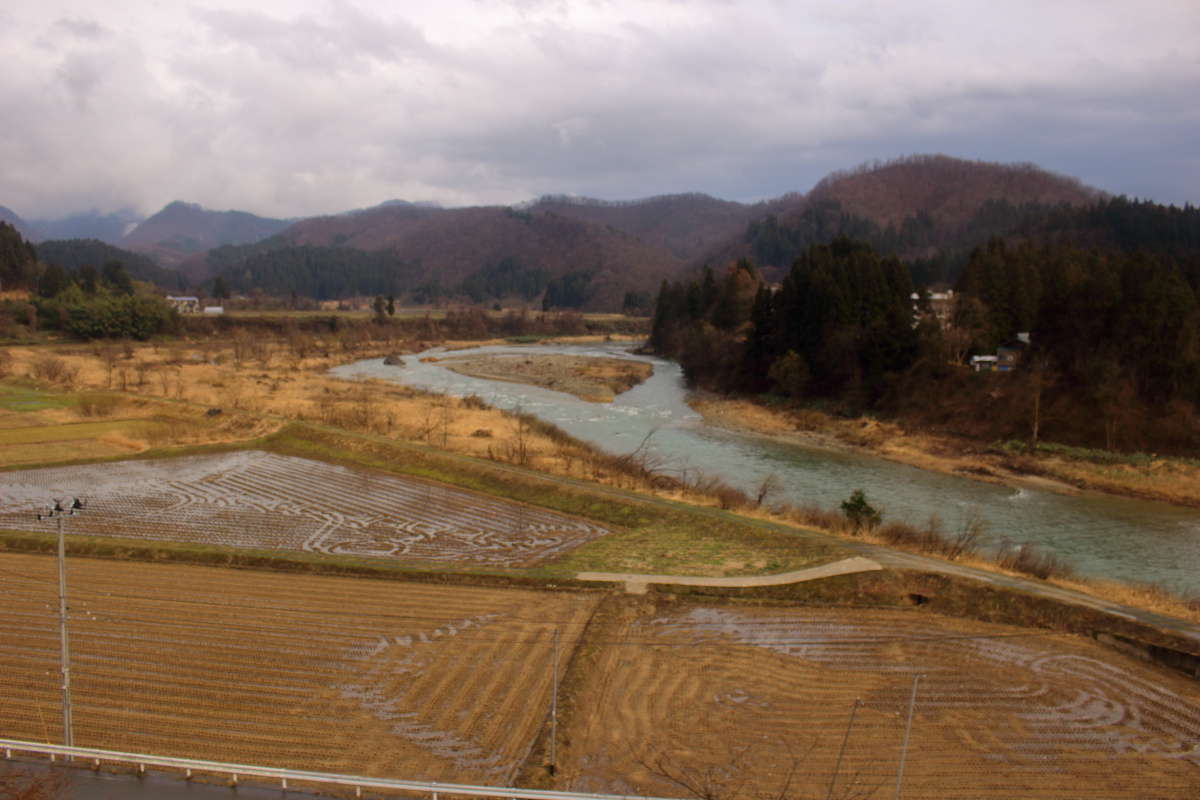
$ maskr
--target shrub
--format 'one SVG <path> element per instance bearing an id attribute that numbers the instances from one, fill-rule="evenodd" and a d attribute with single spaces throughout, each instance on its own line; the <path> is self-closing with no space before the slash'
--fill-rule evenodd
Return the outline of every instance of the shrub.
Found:
<path id="1" fill-rule="evenodd" d="M 810 505 L 798 507 L 794 506 L 785 506 L 780 509 L 788 518 L 800 524 L 822 529 L 833 531 L 840 529 L 845 523 L 845 517 L 832 510 Z"/>
<path id="2" fill-rule="evenodd" d="M 856 489 L 847 500 L 841 504 L 841 510 L 849 523 L 853 532 L 873 529 L 879 525 L 882 519 L 882 514 L 868 503 L 862 489 Z"/>
<path id="3" fill-rule="evenodd" d="M 1044 579 L 1053 578 L 1070 578 L 1074 573 L 1073 568 L 1054 554 L 1042 551 L 1030 543 L 1016 544 L 1005 542 L 996 553 L 995 561 L 1000 567 Z"/>
<path id="4" fill-rule="evenodd" d="M 62 384 L 69 387 L 73 385 L 78 375 L 79 370 L 61 359 L 50 355 L 46 355 L 37 359 L 31 364 L 29 375 L 36 380 L 56 384 Z"/>
<path id="5" fill-rule="evenodd" d="M 118 398 L 109 395 L 97 394 L 84 394 L 79 399 L 79 410 L 82 415 L 88 417 L 104 417 L 111 416 L 120 402 Z"/>

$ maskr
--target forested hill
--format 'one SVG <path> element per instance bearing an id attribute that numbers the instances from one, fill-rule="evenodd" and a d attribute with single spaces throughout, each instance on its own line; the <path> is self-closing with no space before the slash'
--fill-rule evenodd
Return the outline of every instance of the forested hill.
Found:
<path id="1" fill-rule="evenodd" d="M 642 303 L 664 277 L 697 277 L 706 264 L 719 271 L 745 257 L 770 282 L 779 282 L 796 259 L 816 244 L 827 244 L 842 236 L 870 244 L 875 253 L 903 260 L 915 286 L 955 283 L 971 252 L 998 234 L 1015 242 L 1059 235 L 1084 247 L 1092 240 L 1106 246 L 1130 238 L 1102 218 L 1114 201 L 1076 181 L 1027 164 L 1005 165 L 936 156 L 909 157 L 830 174 L 809 191 L 751 204 L 722 200 L 698 193 L 666 195 L 624 202 L 551 195 L 513 207 L 444 208 L 394 201 L 359 211 L 289 222 L 236 211 L 214 212 L 188 203 L 172 203 L 133 229 L 119 244 L 183 273 L 191 284 L 201 284 L 221 274 L 229 289 L 330 298 L 357 294 L 407 294 L 415 301 L 452 297 L 482 301 L 514 296 L 547 305 L 610 311 Z M 95 216 L 88 224 L 111 225 L 117 216 Z M 1080 208 L 1092 208 L 1092 218 L 1073 214 Z"/>
<path id="2" fill-rule="evenodd" d="M 677 272 L 684 262 L 672 253 L 613 227 L 590 223 L 546 210 L 485 207 L 446 209 L 406 205 L 389 205 L 351 214 L 305 220 L 286 229 L 269 241 L 243 248 L 221 248 L 208 253 L 209 272 L 222 274 L 233 289 L 256 285 L 268 291 L 307 293 L 323 298 L 358 293 L 415 294 L 418 300 L 463 293 L 480 300 L 510 292 L 530 298 L 527 289 L 537 287 L 534 297 L 556 281 L 563 290 L 570 284 L 566 306 L 606 310 L 622 308 L 627 292 L 651 293 L 663 277 Z"/>
<path id="3" fill-rule="evenodd" d="M 35 278 L 37 271 L 37 255 L 34 246 L 26 241 L 19 231 L 8 221 L 0 220 L 0 290 L 29 287 Z"/>
<path id="4" fill-rule="evenodd" d="M 16 232 L 26 239 L 30 239 L 32 234 L 28 226 L 20 216 L 10 209 L 4 206 L 0 206 L 0 223 L 6 223 L 14 228 Z"/>
<path id="5" fill-rule="evenodd" d="M 44 264 L 57 266 L 71 273 L 89 266 L 99 271 L 104 265 L 114 262 L 119 262 L 133 279 L 152 283 L 170 292 L 178 292 L 185 288 L 186 283 L 181 273 L 161 267 L 145 255 L 118 248 L 96 239 L 45 240 L 36 246 L 37 257 Z"/>
<path id="6" fill-rule="evenodd" d="M 938 226 L 962 227 L 972 220 L 986 203 L 1003 201 L 1015 206 L 1030 204 L 1048 207 L 1084 205 L 1101 199 L 1102 193 L 1084 185 L 1076 179 L 1051 173 L 1031 164 L 1001 164 L 959 159 L 941 155 L 920 155 L 864 165 L 852 170 L 833 173 L 820 181 L 807 195 L 811 203 L 836 201 L 846 213 L 868 219 L 882 227 L 901 228 L 907 219 L 919 213 L 926 215 Z"/>
<path id="7" fill-rule="evenodd" d="M 200 253 L 219 245 L 250 243 L 269 237 L 288 225 L 288 221 L 261 217 L 243 211 L 212 211 L 195 204 L 173 202 L 138 225 L 121 240 L 121 247 L 148 254 L 164 267 L 177 267 L 191 254 Z"/>
<path id="8" fill-rule="evenodd" d="M 776 288 L 768 285 L 748 260 L 723 272 L 706 271 L 693 281 L 665 282 L 657 298 L 651 343 L 658 353 L 679 360 L 692 383 L 721 391 L 769 393 L 852 413 L 868 409 L 893 414 L 904 421 L 989 440 L 1038 437 L 1092 447 L 1194 454 L 1200 446 L 1200 209 L 1166 207 L 1116 198 L 1046 216 L 1011 241 L 995 236 L 968 256 L 952 307 L 940 321 L 928 306 L 911 302 L 910 271 L 895 257 L 884 257 L 868 244 L 841 237 L 801 252 Z M 966 364 L 970 354 L 995 354 L 999 345 L 1013 346 L 1019 332 L 1032 334 L 1016 371 L 976 375 Z"/>
<path id="9" fill-rule="evenodd" d="M 953 282 L 970 250 L 996 235 L 1006 235 L 1043 220 L 1058 209 L 1083 206 L 1103 201 L 1104 194 L 1071 178 L 1057 175 L 1028 164 L 1005 165 L 930 155 L 869 164 L 823 178 L 808 194 L 780 208 L 770 208 L 747 225 L 742 234 L 713 249 L 692 266 L 727 264 L 747 256 L 773 277 L 779 277 L 798 256 L 814 244 L 827 244 L 840 235 L 868 242 L 881 253 L 917 263 L 912 274 L 917 283 Z"/>
<path id="10" fill-rule="evenodd" d="M 607 226 L 634 236 L 647 244 L 667 251 L 677 258 L 685 261 L 697 258 L 719 244 L 742 233 L 749 222 L 765 212 L 764 204 L 750 205 L 717 199 L 704 194 L 688 193 L 653 197 L 639 200 L 613 202 L 567 196 L 545 196 L 530 205 L 528 210 L 534 213 L 552 213 L 597 225 Z"/>
<path id="11" fill-rule="evenodd" d="M 302 220 L 270 240 L 249 247 L 216 249 L 207 256 L 207 275 L 223 272 L 230 286 L 328 297 L 357 292 L 413 295 L 418 300 L 457 295 L 478 301 L 508 290 L 528 300 L 547 290 L 544 304 L 597 309 L 620 309 L 631 296 L 653 291 L 660 279 L 749 258 L 768 279 L 778 281 L 793 261 L 813 244 L 828 244 L 840 235 L 869 243 L 879 253 L 905 259 L 915 285 L 954 282 L 971 249 L 992 237 L 1043 224 L 1056 210 L 1098 200 L 1100 193 L 1029 165 L 1000 165 L 923 155 L 834 174 L 821 181 L 809 195 L 793 194 L 756 204 L 735 203 L 693 193 L 617 202 L 551 195 L 524 206 L 446 209 L 400 203 L 339 215 Z"/>

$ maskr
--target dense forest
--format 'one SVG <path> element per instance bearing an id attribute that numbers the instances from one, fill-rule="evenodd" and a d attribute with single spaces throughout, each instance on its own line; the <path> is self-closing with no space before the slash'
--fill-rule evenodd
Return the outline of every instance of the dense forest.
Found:
<path id="1" fill-rule="evenodd" d="M 743 237 L 755 264 L 787 266 L 814 244 L 828 244 L 838 237 L 846 237 L 870 244 L 877 252 L 905 260 L 914 286 L 955 285 L 973 251 L 998 235 L 1014 241 L 1055 241 L 1084 247 L 1095 246 L 1130 252 L 1144 250 L 1186 260 L 1200 250 L 1200 209 L 1163 206 L 1116 196 L 1083 206 L 1049 205 L 1033 202 L 1015 204 L 1003 199 L 988 199 L 963 222 L 940 222 L 923 209 L 905 217 L 897 224 L 881 225 L 871 219 L 848 212 L 837 199 L 815 200 L 785 222 L 772 215 L 750 222 Z"/>
<path id="2" fill-rule="evenodd" d="M 0 290 L 29 287 L 36 278 L 37 268 L 37 252 L 33 245 L 25 241 L 13 225 L 0 221 Z"/>
<path id="3" fill-rule="evenodd" d="M 419 265 L 407 264 L 390 251 L 365 251 L 347 247 L 283 244 L 278 240 L 267 240 L 251 245 L 219 247 L 209 252 L 208 261 L 226 285 L 236 292 L 247 293 L 256 289 L 271 295 L 286 296 L 293 294 L 320 300 L 355 296 L 398 295 L 413 288 L 414 280 L 420 273 Z"/>
<path id="4" fill-rule="evenodd" d="M 342 246 L 289 245 L 276 238 L 251 245 L 218 247 L 208 253 L 209 266 L 224 286 L 243 294 L 255 289 L 278 296 L 296 295 L 322 300 L 353 296 L 406 297 L 410 302 L 421 304 L 461 299 L 480 304 L 514 298 L 526 303 L 542 297 L 543 310 L 578 309 L 587 301 L 594 270 L 575 270 L 556 277 L 540 266 L 533 266 L 507 255 L 467 275 L 457 284 L 446 285 L 437 279 L 417 282 L 424 274 L 420 264 L 406 264 L 389 251 L 368 251 Z M 646 300 L 631 294 L 631 303 L 645 305 Z"/>
<path id="5" fill-rule="evenodd" d="M 64 248 L 51 247 L 50 254 L 63 254 L 62 260 L 69 261 L 72 256 L 79 256 L 79 266 L 68 268 L 56 262 L 39 263 L 40 249 L 26 242 L 10 225 L 0 223 L 0 279 L 5 289 L 26 289 L 33 295 L 29 301 L 7 299 L 0 302 L 0 332 L 9 337 L 18 337 L 25 331 L 37 328 L 59 330 L 82 339 L 113 337 L 143 339 L 174 329 L 178 321 L 175 310 L 150 287 L 136 282 L 121 260 L 111 258 L 97 265 L 90 258 L 123 252 L 102 243 L 82 241 L 74 248 L 69 241 Z"/>
<path id="6" fill-rule="evenodd" d="M 187 283 L 179 272 L 162 268 L 147 256 L 119 248 L 95 239 L 45 240 L 36 246 L 37 257 L 42 263 L 55 265 L 69 271 L 75 271 L 88 266 L 95 268 L 111 262 L 119 262 L 133 279 L 149 282 L 170 291 L 182 291 Z"/>
<path id="7" fill-rule="evenodd" d="M 719 279 L 707 268 L 699 280 L 688 283 L 664 283 L 657 301 L 650 342 L 655 351 L 678 359 L 692 385 L 724 391 L 773 392 L 798 400 L 808 398 L 839 399 L 858 409 L 876 405 L 888 387 L 888 377 L 911 367 L 917 350 L 917 334 L 912 324 L 911 284 L 906 269 L 897 259 L 880 257 L 870 245 L 842 237 L 827 245 L 814 245 L 798 258 L 778 288 L 767 286 L 751 263 L 743 259 Z"/>
<path id="8" fill-rule="evenodd" d="M 720 276 L 707 269 L 693 281 L 664 282 L 657 299 L 650 346 L 658 353 L 678 359 L 692 385 L 727 392 L 766 393 L 844 413 L 883 412 L 922 425 L 988 438 L 1053 438 L 1069 443 L 1120 449 L 1193 450 L 1200 445 L 1200 212 L 1115 198 L 1081 209 L 1060 209 L 1024 227 L 1020 236 L 1008 240 L 994 236 L 968 254 L 957 279 L 955 304 L 945 320 L 932 313 L 925 291 L 914 294 L 911 267 L 867 242 L 841 236 L 801 251 L 779 283 L 768 284 L 750 262 L 743 260 Z M 1024 351 L 1015 372 L 975 374 L 965 363 L 968 355 L 993 353 L 1004 343 Z M 1014 341 L 1018 333 L 1029 333 L 1028 347 Z"/>

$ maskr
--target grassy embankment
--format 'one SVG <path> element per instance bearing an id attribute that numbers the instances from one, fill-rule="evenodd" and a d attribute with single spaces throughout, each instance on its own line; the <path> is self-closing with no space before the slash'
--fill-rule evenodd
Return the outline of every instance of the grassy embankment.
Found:
<path id="1" fill-rule="evenodd" d="M 693 399 L 693 407 L 712 424 L 771 436 L 833 446 L 850 447 L 921 468 L 1006 485 L 1028 485 L 1064 493 L 1101 492 L 1200 508 L 1200 460 L 1069 447 L 1043 442 L 1031 451 L 1025 442 L 985 443 L 957 437 L 935 435 L 908 430 L 899 424 L 869 418 L 851 419 L 838 418 L 812 409 L 789 409 L 704 394 Z"/>

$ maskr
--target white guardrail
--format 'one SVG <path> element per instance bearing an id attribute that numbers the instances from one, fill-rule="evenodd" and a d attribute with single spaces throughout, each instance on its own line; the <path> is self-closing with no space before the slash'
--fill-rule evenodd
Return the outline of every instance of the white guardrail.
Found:
<path id="1" fill-rule="evenodd" d="M 440 795 L 537 800 L 671 800 L 675 799 L 624 795 L 599 794 L 416 781 L 305 771 L 144 754 L 127 753 L 107 750 L 0 739 L 0 746 L 6 759 L 12 759 L 14 752 L 47 755 L 53 760 L 60 756 L 91 761 L 96 769 L 102 762 L 128 764 L 143 774 L 148 766 L 183 771 L 188 780 L 196 773 L 229 777 L 235 786 L 242 777 L 267 778 L 279 782 L 281 789 L 286 790 L 290 781 L 306 784 L 305 788 L 327 786 L 352 787 L 360 798 L 364 789 L 417 793 L 430 796 L 436 800 Z"/>

